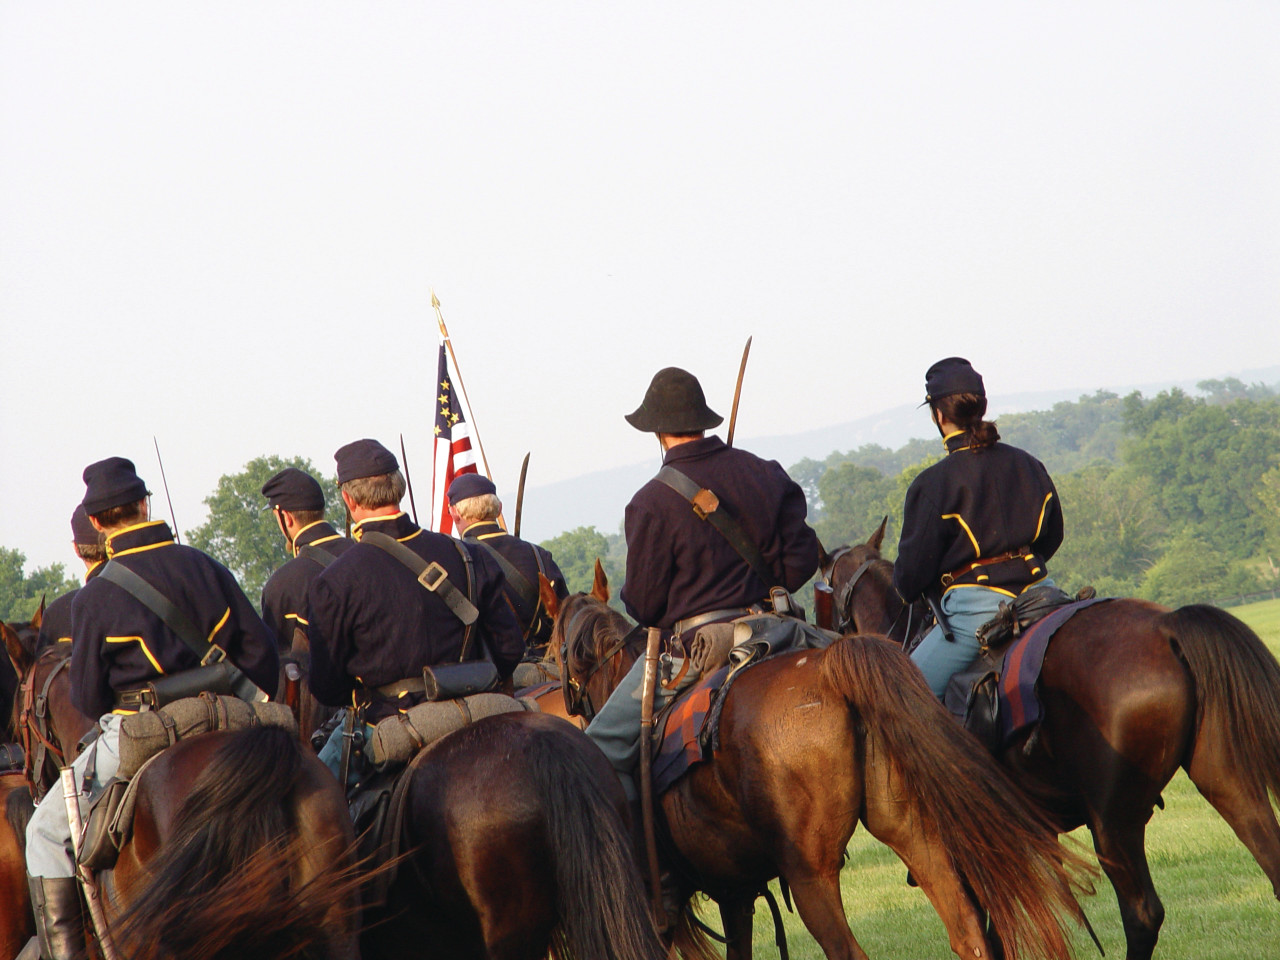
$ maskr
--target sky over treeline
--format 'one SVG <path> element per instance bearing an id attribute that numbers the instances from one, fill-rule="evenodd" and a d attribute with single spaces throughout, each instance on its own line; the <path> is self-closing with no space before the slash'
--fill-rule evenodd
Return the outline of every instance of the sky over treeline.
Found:
<path id="1" fill-rule="evenodd" d="M 0 541 L 43 563 L 63 558 L 83 465 L 107 455 L 129 455 L 159 493 L 151 437 L 159 439 L 180 525 L 195 526 L 219 477 L 261 454 L 304 455 L 328 472 L 333 450 L 354 437 L 405 438 L 415 476 L 427 477 L 437 338 L 429 289 L 442 299 L 494 476 L 510 498 L 526 450 L 534 486 L 654 456 L 654 443 L 623 423 L 657 368 L 681 364 L 703 377 L 711 404 L 727 415 L 741 344 L 755 335 L 738 436 L 749 439 L 844 422 L 917 398 L 926 366 L 943 355 L 968 355 L 995 394 L 1216 377 L 1275 364 L 1280 356 L 1280 65 L 1272 54 L 1280 12 L 1274 3 L 999 3 L 607 5 L 553 2 L 498 4 L 219 3 L 7 4 L 0 8 L 0 326 L 6 390 L 0 404 L 0 497 Z"/>

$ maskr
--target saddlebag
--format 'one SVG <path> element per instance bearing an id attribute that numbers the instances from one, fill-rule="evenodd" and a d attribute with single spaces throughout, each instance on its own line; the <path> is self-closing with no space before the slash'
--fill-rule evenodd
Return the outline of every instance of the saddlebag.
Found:
<path id="1" fill-rule="evenodd" d="M 296 735 L 297 723 L 288 705 L 272 702 L 247 702 L 239 698 L 203 693 L 199 696 L 178 700 L 162 708 L 125 717 L 120 727 L 118 778 L 131 779 L 146 761 L 179 740 L 211 731 L 240 729 L 259 725 L 283 727 Z"/>
<path id="2" fill-rule="evenodd" d="M 112 830 L 129 787 L 128 780 L 113 778 L 108 781 L 100 795 L 94 800 L 85 823 L 79 847 L 78 862 L 93 872 L 100 872 L 114 867 L 119 853 L 119 842 Z"/>
<path id="3" fill-rule="evenodd" d="M 443 664 L 425 667 L 423 671 L 424 694 L 428 701 L 445 701 L 495 690 L 499 684 L 499 675 L 496 666 L 489 660 L 478 660 Z"/>
<path id="4" fill-rule="evenodd" d="M 369 755 L 375 768 L 380 771 L 406 763 L 423 747 L 479 719 L 504 713 L 539 710 L 532 700 L 514 698 L 497 693 L 480 693 L 446 701 L 424 703 L 378 722 L 374 727 L 369 748 Z"/>

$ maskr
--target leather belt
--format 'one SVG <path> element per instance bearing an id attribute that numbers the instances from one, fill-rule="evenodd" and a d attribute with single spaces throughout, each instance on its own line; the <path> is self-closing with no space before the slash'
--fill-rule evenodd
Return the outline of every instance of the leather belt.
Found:
<path id="1" fill-rule="evenodd" d="M 117 709 L 138 709 L 144 706 L 151 706 L 155 703 L 153 691 L 147 688 L 141 688 L 133 690 L 117 691 L 115 705 Z"/>
<path id="2" fill-rule="evenodd" d="M 714 610 L 677 621 L 672 628 L 674 636 L 680 636 L 699 627 L 715 622 L 734 619 L 745 616 L 765 612 L 762 605 L 752 605 L 751 607 Z"/>
<path id="3" fill-rule="evenodd" d="M 382 697 L 393 700 L 397 699 L 403 695 L 408 694 L 425 693 L 424 679 L 420 676 L 398 681 L 375 688 L 375 692 Z"/>
<path id="4" fill-rule="evenodd" d="M 1024 547 L 995 556 L 977 559 L 949 573 L 943 574 L 940 579 L 943 587 L 949 587 L 956 581 L 977 569 L 984 567 L 1003 563 L 1019 559 L 1031 560 L 1035 556 L 1030 547 Z"/>

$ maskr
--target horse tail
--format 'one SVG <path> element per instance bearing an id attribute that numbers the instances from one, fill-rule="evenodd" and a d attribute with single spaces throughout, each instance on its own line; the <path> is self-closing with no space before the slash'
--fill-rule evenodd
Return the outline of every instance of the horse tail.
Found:
<path id="1" fill-rule="evenodd" d="M 1253 630 L 1226 611 L 1207 605 L 1190 605 L 1163 615 L 1158 622 L 1161 630 L 1186 663 L 1194 680 L 1197 710 L 1196 740 L 1212 735 L 1219 749 L 1225 752 L 1225 762 L 1255 796 L 1266 802 L 1269 793 L 1280 803 L 1280 665 Z"/>
<path id="2" fill-rule="evenodd" d="M 1083 912 L 1073 894 L 1085 887 L 1077 878 L 1093 871 L 1087 861 L 1058 842 L 1055 828 L 1033 808 L 988 752 L 953 720 L 930 691 L 918 669 L 898 647 L 877 636 L 845 636 L 831 645 L 822 657 L 822 676 L 857 713 L 866 736 L 879 742 L 913 796 L 915 812 L 937 836 L 959 874 L 967 880 L 1003 942 L 1008 958 L 1071 956 L 1071 944 L 1063 917 L 1083 922 Z"/>
<path id="3" fill-rule="evenodd" d="M 547 840 L 556 880 L 559 922 L 552 938 L 552 951 L 557 960 L 656 960 L 666 955 L 650 916 L 629 840 L 630 834 L 600 778 L 600 772 L 590 764 L 580 748 L 564 749 L 564 734 L 548 732 L 530 737 L 527 743 L 529 781 L 546 817 Z"/>
<path id="4" fill-rule="evenodd" d="M 302 769 L 300 747 L 293 735 L 279 727 L 254 727 L 228 734 L 198 776 L 175 818 L 172 834 L 148 863 L 143 887 L 130 893 L 128 910 L 116 925 L 116 937 L 132 960 L 155 960 L 177 957 L 211 960 L 326 957 L 330 948 L 321 927 L 326 911 L 352 892 L 347 877 L 328 885 L 323 875 L 297 888 L 290 885 L 291 868 L 304 854 L 289 842 L 295 827 L 287 798 L 298 783 Z"/>

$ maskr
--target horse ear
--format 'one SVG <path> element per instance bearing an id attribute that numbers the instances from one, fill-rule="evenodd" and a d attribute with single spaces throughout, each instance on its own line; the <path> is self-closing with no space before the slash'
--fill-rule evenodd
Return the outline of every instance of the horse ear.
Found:
<path id="1" fill-rule="evenodd" d="M 819 540 L 818 547 L 819 570 L 824 570 L 828 565 L 830 561 L 830 556 Z"/>
<path id="2" fill-rule="evenodd" d="M 540 570 L 538 575 L 539 587 L 539 592 L 542 603 L 549 616 L 554 619 L 558 616 L 560 608 L 560 601 L 553 584 Z"/>
<path id="3" fill-rule="evenodd" d="M 590 594 L 594 598 L 604 603 L 608 602 L 610 595 L 608 580 L 600 560 L 597 558 L 595 562 L 593 585 Z"/>
<path id="4" fill-rule="evenodd" d="M 886 514 L 883 518 L 877 530 L 867 542 L 867 545 L 879 552 L 883 541 L 888 518 Z"/>
<path id="5" fill-rule="evenodd" d="M 38 632 L 42 624 L 44 615 L 46 594 L 42 593 L 40 603 L 38 608 L 31 620 L 30 625 L 32 629 Z"/>
<path id="6" fill-rule="evenodd" d="M 26 650 L 18 635 L 8 623 L 0 622 L 0 630 L 3 634 L 4 647 L 19 679 L 25 677 L 34 662 L 34 658 L 31 653 Z"/>

